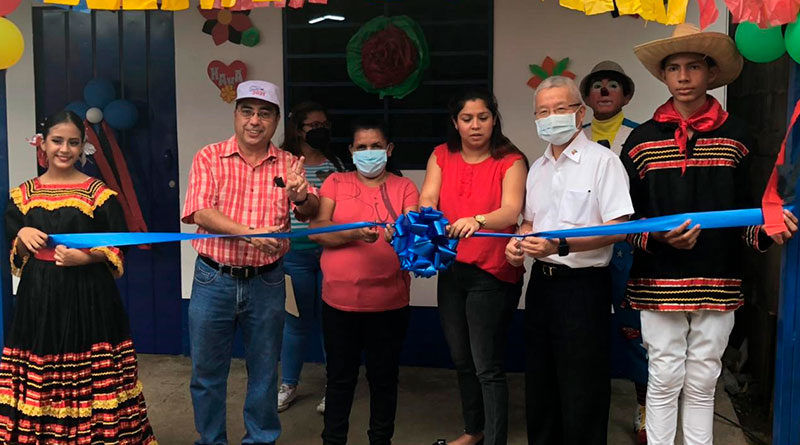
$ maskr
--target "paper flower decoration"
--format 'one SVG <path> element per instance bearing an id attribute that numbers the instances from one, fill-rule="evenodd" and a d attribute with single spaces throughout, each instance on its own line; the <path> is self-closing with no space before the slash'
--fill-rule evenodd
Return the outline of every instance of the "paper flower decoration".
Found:
<path id="1" fill-rule="evenodd" d="M 213 41 L 216 45 L 220 45 L 226 41 L 236 44 L 252 47 L 258 44 L 260 40 L 260 33 L 258 29 L 254 27 L 249 17 L 250 11 L 233 11 L 226 9 L 201 9 L 198 7 L 199 12 L 206 20 L 203 26 L 203 32 L 212 36 Z"/>
<path id="2" fill-rule="evenodd" d="M 430 64 L 429 49 L 421 27 L 407 16 L 379 16 L 364 24 L 353 36 L 348 43 L 346 52 L 348 74 L 355 84 L 370 93 L 378 93 L 380 98 L 387 96 L 403 98 L 417 88 L 421 81 L 424 72 Z"/>
<path id="3" fill-rule="evenodd" d="M 556 63 L 551 57 L 547 56 L 543 61 L 541 66 L 534 64 L 528 66 L 533 76 L 527 81 L 527 85 L 531 88 L 535 89 L 545 79 L 549 77 L 558 75 L 568 77 L 574 79 L 576 75 L 566 69 L 571 59 L 565 58 Z"/>
<path id="4" fill-rule="evenodd" d="M 227 85 L 221 88 L 220 96 L 226 103 L 231 103 L 235 100 L 236 96 L 236 92 L 235 88 L 231 85 Z"/>

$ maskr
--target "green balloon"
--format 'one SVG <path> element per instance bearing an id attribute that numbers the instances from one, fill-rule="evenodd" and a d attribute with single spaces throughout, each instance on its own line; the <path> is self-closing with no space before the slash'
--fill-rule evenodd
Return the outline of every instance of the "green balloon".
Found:
<path id="1" fill-rule="evenodd" d="M 781 57 L 786 51 L 787 47 L 784 43 L 784 39 L 780 25 L 766 29 L 760 29 L 756 24 L 748 22 L 741 22 L 737 27 L 735 34 L 735 41 L 738 49 L 742 56 L 752 62 L 763 63 L 771 62 Z"/>
<path id="2" fill-rule="evenodd" d="M 798 22 L 795 22 L 788 25 L 785 32 L 785 43 L 786 49 L 790 56 L 798 63 L 800 63 L 800 29 L 798 26 Z"/>

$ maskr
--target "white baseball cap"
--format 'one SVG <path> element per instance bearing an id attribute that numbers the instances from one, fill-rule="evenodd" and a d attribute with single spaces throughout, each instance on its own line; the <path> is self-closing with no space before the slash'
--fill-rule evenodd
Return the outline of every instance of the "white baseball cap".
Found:
<path id="1" fill-rule="evenodd" d="M 280 108 L 279 91 L 278 87 L 276 85 L 269 82 L 256 80 L 241 82 L 237 88 L 237 94 L 236 101 L 249 98 L 262 100 L 274 104 Z"/>

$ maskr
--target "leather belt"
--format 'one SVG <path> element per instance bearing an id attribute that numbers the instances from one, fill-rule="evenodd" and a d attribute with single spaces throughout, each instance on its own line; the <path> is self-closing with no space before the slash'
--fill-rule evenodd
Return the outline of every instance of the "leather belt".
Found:
<path id="1" fill-rule="evenodd" d="M 236 266 L 222 265 L 211 259 L 202 255 L 198 255 L 200 259 L 209 266 L 216 270 L 235 278 L 248 279 L 273 270 L 279 264 L 279 260 L 266 265 L 258 266 Z"/>

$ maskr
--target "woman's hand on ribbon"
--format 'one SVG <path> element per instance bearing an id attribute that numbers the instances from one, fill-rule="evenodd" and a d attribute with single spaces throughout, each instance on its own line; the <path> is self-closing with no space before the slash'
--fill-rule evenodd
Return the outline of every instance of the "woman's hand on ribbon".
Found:
<path id="1" fill-rule="evenodd" d="M 784 223 L 787 227 L 787 231 L 782 232 L 775 234 L 769 236 L 777 244 L 781 245 L 788 241 L 798 230 L 798 219 L 792 212 L 787 209 L 784 209 Z M 764 227 L 762 226 L 761 230 L 764 231 Z"/>
<path id="2" fill-rule="evenodd" d="M 384 239 L 387 243 L 391 244 L 393 238 L 396 231 L 393 224 L 390 223 L 386 225 L 386 226 L 383 233 L 384 235 Z"/>
<path id="3" fill-rule="evenodd" d="M 448 236 L 451 238 L 469 238 L 473 234 L 480 229 L 480 225 L 474 217 L 465 217 L 459 219 L 447 227 Z"/>
<path id="4" fill-rule="evenodd" d="M 69 248 L 63 245 L 58 245 L 55 249 L 54 257 L 56 265 L 65 267 L 80 266 L 95 262 L 91 254 L 79 249 Z"/>
<path id="5" fill-rule="evenodd" d="M 17 234 L 17 238 L 23 247 L 30 253 L 35 254 L 38 250 L 38 249 L 46 247 L 48 235 L 38 229 L 31 227 L 22 227 Z"/>
<path id="6" fill-rule="evenodd" d="M 306 199 L 308 191 L 308 183 L 304 175 L 304 163 L 305 159 L 302 155 L 297 162 L 287 161 L 286 170 L 287 168 L 287 178 L 286 185 L 287 195 L 290 200 L 296 202 L 304 201 Z"/>
<path id="7" fill-rule="evenodd" d="M 377 241 L 380 234 L 377 227 L 364 227 L 359 229 L 355 229 L 354 232 L 355 239 L 363 241 L 367 243 L 373 243 Z"/>
<path id="8" fill-rule="evenodd" d="M 692 249 L 696 244 L 700 231 L 700 225 L 698 224 L 688 230 L 687 229 L 691 223 L 691 220 L 686 220 L 683 224 L 667 232 L 654 232 L 650 234 L 655 239 L 663 243 L 669 244 L 672 248 L 687 250 Z"/>
<path id="9" fill-rule="evenodd" d="M 507 244 L 505 252 L 506 256 L 507 262 L 513 266 L 517 267 L 523 265 L 525 256 L 521 246 L 522 239 L 518 238 L 511 238 Z"/>

